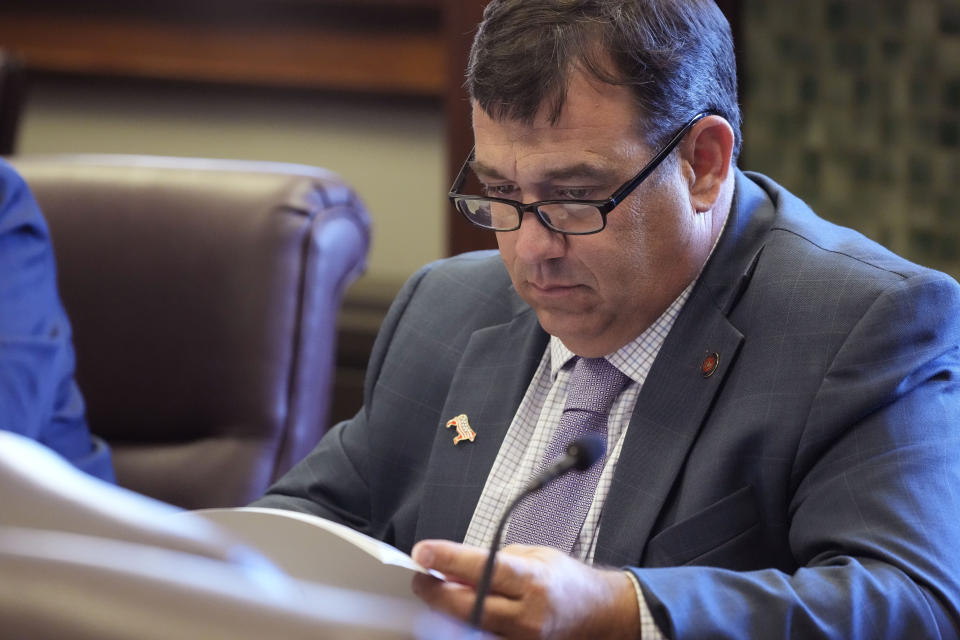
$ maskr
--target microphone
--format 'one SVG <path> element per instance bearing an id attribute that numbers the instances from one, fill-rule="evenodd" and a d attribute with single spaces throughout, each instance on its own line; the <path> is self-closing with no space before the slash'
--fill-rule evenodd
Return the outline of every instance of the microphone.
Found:
<path id="1" fill-rule="evenodd" d="M 521 494 L 521 499 L 528 494 L 539 490 L 555 479 L 565 474 L 570 470 L 585 471 L 597 460 L 604 455 L 606 446 L 603 438 L 595 434 L 590 434 L 572 442 L 566 449 L 566 454 L 548 468 L 543 471 L 529 483 Z M 509 508 L 505 515 L 509 515 Z"/>
<path id="2" fill-rule="evenodd" d="M 489 589 L 496 557 L 506 522 L 513 511 L 523 499 L 572 470 L 585 471 L 604 455 L 606 447 L 605 438 L 596 434 L 589 434 L 574 441 L 567 447 L 565 455 L 552 465 L 536 476 L 514 499 L 509 505 L 502 516 L 495 533 L 481 579 L 477 587 L 474 606 L 471 616 L 471 626 L 479 629 L 485 598 Z"/>

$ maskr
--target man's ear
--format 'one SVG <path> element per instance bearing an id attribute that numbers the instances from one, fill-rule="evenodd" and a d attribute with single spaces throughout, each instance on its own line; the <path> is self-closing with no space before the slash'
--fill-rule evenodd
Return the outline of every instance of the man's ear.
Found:
<path id="1" fill-rule="evenodd" d="M 731 169 L 731 157 L 734 144 L 734 135 L 731 127 L 725 119 L 716 115 L 711 115 L 696 123 L 687 135 L 681 148 L 684 173 L 687 177 L 690 190 L 691 205 L 698 212 L 705 212 L 714 206 Z"/>

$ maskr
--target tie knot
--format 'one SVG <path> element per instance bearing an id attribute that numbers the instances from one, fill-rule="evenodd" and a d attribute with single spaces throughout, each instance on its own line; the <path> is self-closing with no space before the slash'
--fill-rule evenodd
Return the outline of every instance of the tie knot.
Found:
<path id="1" fill-rule="evenodd" d="M 608 413 L 615 398 L 628 382 L 629 378 L 604 358 L 577 358 L 570 380 L 565 409 L 580 409 L 604 414 Z"/>

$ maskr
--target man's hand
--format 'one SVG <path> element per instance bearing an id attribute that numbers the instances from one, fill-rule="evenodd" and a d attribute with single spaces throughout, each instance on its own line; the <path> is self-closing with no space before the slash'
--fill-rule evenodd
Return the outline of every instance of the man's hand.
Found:
<path id="1" fill-rule="evenodd" d="M 509 545 L 498 554 L 481 625 L 484 630 L 509 638 L 640 638 L 637 593 L 624 571 L 595 569 L 551 548 L 522 545 Z M 446 541 L 428 540 L 417 543 L 412 552 L 413 559 L 423 566 L 445 573 L 449 582 L 443 582 L 425 574 L 418 574 L 413 581 L 414 592 L 431 607 L 463 620 L 468 620 L 474 603 L 475 593 L 473 586 L 479 582 L 487 556 L 487 550 Z"/>

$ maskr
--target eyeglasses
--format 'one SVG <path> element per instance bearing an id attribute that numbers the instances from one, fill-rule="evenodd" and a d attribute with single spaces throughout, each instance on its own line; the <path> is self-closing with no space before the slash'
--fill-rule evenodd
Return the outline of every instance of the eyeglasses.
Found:
<path id="1" fill-rule="evenodd" d="M 501 232 L 519 230 L 525 212 L 534 212 L 542 224 L 553 231 L 570 235 L 585 235 L 599 232 L 605 229 L 607 214 L 611 211 L 634 191 L 663 161 L 681 141 L 694 124 L 713 112 L 701 112 L 688 121 L 673 137 L 636 175 L 621 186 L 607 200 L 547 200 L 526 204 L 506 199 L 474 195 L 466 195 L 458 193 L 466 179 L 470 163 L 475 157 L 475 148 L 468 156 L 450 190 L 448 196 L 455 208 L 471 223 L 482 228 Z"/>

